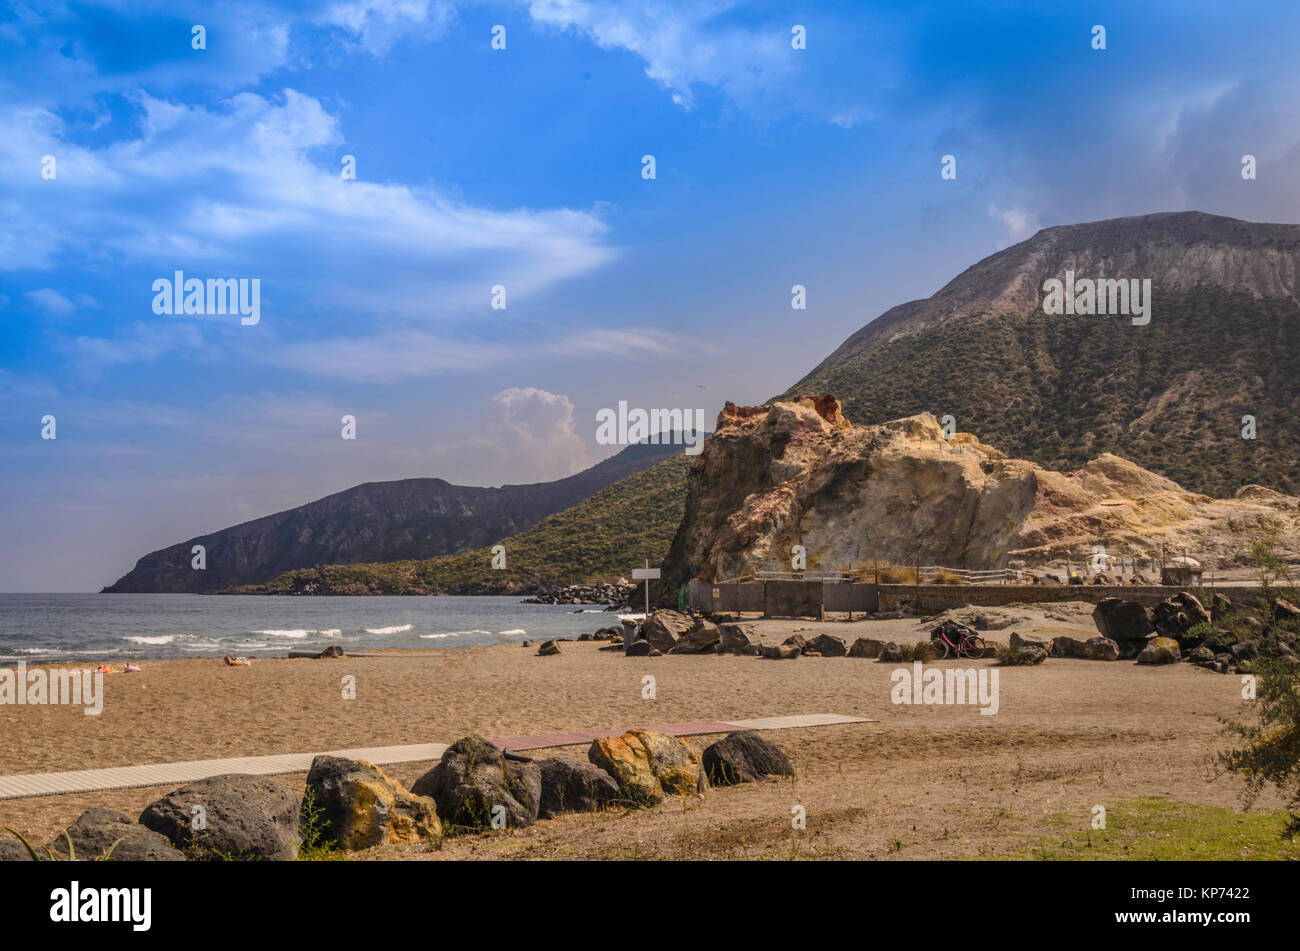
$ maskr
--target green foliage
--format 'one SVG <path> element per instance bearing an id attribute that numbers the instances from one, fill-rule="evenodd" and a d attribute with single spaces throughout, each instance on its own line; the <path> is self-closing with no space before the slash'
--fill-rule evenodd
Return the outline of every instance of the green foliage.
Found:
<path id="1" fill-rule="evenodd" d="M 66 859 L 49 847 L 43 847 L 44 857 L 40 852 L 24 835 L 9 827 L 5 829 L 16 837 L 22 844 L 33 861 L 76 861 L 75 847 L 68 831 L 64 830 L 63 835 L 68 845 L 68 855 Z M 117 846 L 126 836 L 117 839 L 93 861 L 111 861 L 113 853 Z"/>
<path id="2" fill-rule="evenodd" d="M 995 650 L 996 658 L 1001 666 L 1024 666 L 1041 664 L 1046 658 L 1048 654 L 1044 651 L 1027 651 L 1013 648 L 1008 645 L 998 645 Z"/>
<path id="3" fill-rule="evenodd" d="M 1239 738 L 1243 744 L 1240 748 L 1220 753 L 1218 759 L 1221 767 L 1244 777 L 1247 782 L 1243 803 L 1248 810 L 1266 787 L 1272 786 L 1287 797 L 1290 814 L 1282 835 L 1289 839 L 1300 833 L 1300 665 L 1287 658 L 1259 658 L 1251 666 L 1257 677 L 1257 697 L 1251 709 L 1253 717 L 1248 723 L 1221 718 L 1226 732 Z"/>
<path id="4" fill-rule="evenodd" d="M 547 587 L 599 581 L 611 582 L 628 573 L 631 566 L 647 556 L 653 565 L 662 561 L 684 513 L 686 473 L 691 459 L 682 453 L 612 484 L 574 507 L 548 517 L 529 530 L 504 540 L 507 569 L 493 570 L 491 547 L 433 559 L 341 566 L 321 566 L 289 572 L 266 584 L 232 589 L 232 593 L 301 594 L 498 594 L 527 592 Z"/>
<path id="5" fill-rule="evenodd" d="M 981 859 L 1063 860 L 1202 861 L 1277 860 L 1297 859 L 1296 848 L 1285 843 L 1277 834 L 1285 821 L 1285 813 L 1269 812 L 1243 816 L 1230 809 L 1150 797 L 1120 801 L 1107 809 L 1105 829 L 1091 829 L 1088 815 L 1077 812 L 1055 815 L 1047 821 L 1062 831 L 1043 837 L 1035 844 L 1006 853 L 982 852 Z"/>
<path id="6" fill-rule="evenodd" d="M 306 786 L 301 804 L 299 824 L 299 831 L 301 842 L 297 857 L 297 861 L 345 861 L 346 857 L 333 840 L 326 838 L 327 824 L 324 813 L 324 809 L 317 801 L 312 787 Z"/>
<path id="7" fill-rule="evenodd" d="M 912 644 L 904 644 L 899 646 L 900 660 L 904 662 L 912 662 L 916 661 L 927 662 L 933 660 L 938 652 L 931 641 L 923 641 Z"/>
<path id="8" fill-rule="evenodd" d="M 846 418 L 855 423 L 878 423 L 926 411 L 955 416 L 961 429 L 1002 451 L 1059 470 L 1073 470 L 1103 452 L 1114 452 L 1196 491 L 1225 498 L 1247 483 L 1258 483 L 1292 494 L 1300 493 L 1300 413 L 1300 307 L 1202 287 L 1183 293 L 1160 290 L 1151 325 L 1135 328 L 1123 317 L 1064 317 L 1038 313 L 951 320 L 816 370 L 786 393 L 833 393 L 841 400 Z M 1241 418 L 1247 412 L 1268 423 L 1267 434 L 1251 441 L 1240 438 Z"/>

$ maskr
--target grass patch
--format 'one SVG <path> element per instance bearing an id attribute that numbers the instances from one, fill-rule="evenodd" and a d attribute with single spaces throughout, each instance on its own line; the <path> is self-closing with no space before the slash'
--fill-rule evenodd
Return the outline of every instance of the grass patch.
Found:
<path id="1" fill-rule="evenodd" d="M 1107 805 L 1106 830 L 1089 829 L 1090 819 L 1088 812 L 1055 814 L 1044 821 L 1063 830 L 1041 838 L 1037 843 L 1005 853 L 985 852 L 979 858 L 1056 861 L 1105 860 L 1169 861 L 1184 860 L 1228 861 L 1249 860 L 1300 860 L 1300 848 L 1279 838 L 1288 816 L 1285 812 L 1241 813 L 1224 807 L 1213 807 L 1155 797 L 1142 797 Z"/>

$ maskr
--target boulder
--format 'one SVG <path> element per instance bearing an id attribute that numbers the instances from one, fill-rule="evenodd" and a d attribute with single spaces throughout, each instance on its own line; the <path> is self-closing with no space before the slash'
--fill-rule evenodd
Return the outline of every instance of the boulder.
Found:
<path id="1" fill-rule="evenodd" d="M 719 626 L 720 634 L 719 647 L 722 652 L 731 652 L 748 655 L 754 655 L 758 653 L 759 639 L 750 625 L 735 623 L 725 623 Z"/>
<path id="2" fill-rule="evenodd" d="M 688 654 L 703 653 L 712 649 L 720 640 L 721 634 L 717 625 L 711 622 L 703 622 L 699 627 L 679 638 L 676 646 L 672 648 L 671 653 Z"/>
<path id="3" fill-rule="evenodd" d="M 1258 646 L 1256 642 L 1247 640 L 1233 644 L 1230 649 L 1233 663 L 1239 663 L 1242 661 L 1254 659 L 1258 656 Z"/>
<path id="4" fill-rule="evenodd" d="M 650 642 L 644 639 L 638 639 L 625 646 L 625 656 L 634 657 L 640 657 L 649 656 L 652 649 Z"/>
<path id="5" fill-rule="evenodd" d="M 1214 666 L 1217 662 L 1213 651 L 1209 647 L 1201 646 L 1192 650 L 1188 656 L 1187 660 L 1200 666 Z"/>
<path id="6" fill-rule="evenodd" d="M 1211 615 L 1196 597 L 1186 592 L 1179 592 L 1155 606 L 1152 612 L 1152 622 L 1158 635 L 1179 641 L 1180 647 L 1185 645 L 1194 646 L 1191 641 L 1200 642 L 1201 638 L 1189 636 L 1189 632 L 1194 626 L 1211 623 Z"/>
<path id="7" fill-rule="evenodd" d="M 898 644 L 892 641 L 885 644 L 879 654 L 879 662 L 886 663 L 896 663 L 901 662 L 901 650 Z"/>
<path id="8" fill-rule="evenodd" d="M 798 646 L 791 644 L 784 644 L 777 646 L 765 645 L 758 648 L 759 656 L 768 659 L 795 659 L 801 656 L 801 650 Z"/>
<path id="9" fill-rule="evenodd" d="M 700 623 L 694 618 L 673 610 L 657 610 L 645 622 L 642 634 L 652 647 L 666 653 L 676 646 L 678 640 L 698 627 Z"/>
<path id="10" fill-rule="evenodd" d="M 537 652 L 537 656 L 550 656 L 560 654 L 560 648 L 555 640 L 548 640 L 541 644 Z"/>
<path id="11" fill-rule="evenodd" d="M 321 651 L 316 655 L 317 659 L 322 659 L 341 658 L 346 656 L 343 647 L 336 645 L 331 645 Z"/>
<path id="12" fill-rule="evenodd" d="M 1092 616 L 1101 635 L 1117 642 L 1145 642 L 1156 633 L 1145 608 L 1141 603 L 1133 601 L 1124 601 L 1118 598 L 1107 598 L 1100 601 L 1094 609 Z"/>
<path id="13" fill-rule="evenodd" d="M 767 776 L 794 776 L 794 770 L 784 752 L 751 729 L 732 733 L 707 747 L 703 752 L 702 761 L 705 774 L 711 785 L 729 785 L 760 780 Z"/>
<path id="14" fill-rule="evenodd" d="M 482 737 L 468 736 L 455 741 L 444 753 L 438 765 L 421 776 L 411 787 L 412 794 L 433 798 L 440 819 L 456 826 L 471 828 L 491 828 L 494 807 L 504 807 L 507 827 L 527 826 L 535 822 L 539 814 L 541 790 L 540 766 L 530 760 L 508 758 L 502 750 Z"/>
<path id="15" fill-rule="evenodd" d="M 0 839 L 0 862 L 27 861 L 32 861 L 31 855 L 21 841 L 15 838 Z M 38 854 L 41 849 L 37 848 Z"/>
<path id="16" fill-rule="evenodd" d="M 883 641 L 862 637 L 858 637 L 848 651 L 848 656 L 862 658 L 878 658 L 886 644 Z"/>
<path id="17" fill-rule="evenodd" d="M 782 646 L 794 646 L 801 654 L 807 647 L 808 641 L 803 635 L 795 633 L 788 637 L 782 642 Z"/>
<path id="18" fill-rule="evenodd" d="M 140 816 L 140 823 L 165 837 L 191 859 L 243 859 L 277 861 L 295 861 L 300 845 L 299 827 L 300 799 L 287 786 L 270 778 L 237 774 L 230 774 L 199 780 L 172 792 L 147 807 Z M 201 828 L 193 828 L 201 817 Z"/>
<path id="19" fill-rule="evenodd" d="M 676 737 L 652 731 L 637 729 L 616 737 L 598 738 L 589 748 L 588 757 L 591 762 L 611 775 L 618 785 L 623 799 L 634 804 L 645 805 L 657 803 L 669 794 L 680 795 L 703 790 L 705 783 L 700 758 L 690 744 Z"/>
<path id="20" fill-rule="evenodd" d="M 98 861 L 106 855 L 110 861 L 185 861 L 185 856 L 164 836 L 140 824 L 121 812 L 104 808 L 92 808 L 84 812 L 66 831 L 71 840 L 74 854 L 78 861 Z M 69 857 L 68 839 L 60 833 L 45 847 L 54 852 L 57 858 L 65 860 Z M 27 858 L 25 848 L 15 841 Z M 45 857 L 44 850 L 38 849 L 38 853 Z"/>
<path id="21" fill-rule="evenodd" d="M 1049 653 L 1052 645 L 1051 641 L 1024 637 L 1013 631 L 1009 640 L 1010 646 L 1013 650 Z"/>
<path id="22" fill-rule="evenodd" d="M 820 634 L 805 644 L 804 653 L 814 652 L 824 657 L 843 657 L 847 655 L 847 644 L 841 639 L 829 634 Z"/>
<path id="23" fill-rule="evenodd" d="M 1216 592 L 1212 597 L 1209 610 L 1213 620 L 1217 623 L 1221 622 L 1232 613 L 1234 607 L 1230 601 L 1223 595 Z"/>
<path id="24" fill-rule="evenodd" d="M 1119 659 L 1120 653 L 1118 643 L 1108 638 L 1097 636 L 1086 640 L 1082 640 L 1067 636 L 1059 636 L 1053 639 L 1050 653 L 1051 657 L 1111 661 Z"/>
<path id="25" fill-rule="evenodd" d="M 321 754 L 314 759 L 305 784 L 323 821 L 321 837 L 348 852 L 383 844 L 411 842 L 441 843 L 442 833 L 435 802 L 430 798 L 413 795 L 372 763 Z"/>
<path id="26" fill-rule="evenodd" d="M 1156 637 L 1149 642 L 1138 655 L 1137 664 L 1167 664 L 1176 662 L 1182 657 L 1178 642 L 1172 638 Z"/>
<path id="27" fill-rule="evenodd" d="M 541 791 L 539 817 L 547 820 L 561 813 L 595 811 L 619 801 L 621 796 L 619 786 L 607 772 L 590 762 L 558 757 L 542 760 L 538 763 L 541 773 Z"/>
<path id="28" fill-rule="evenodd" d="M 1293 620 L 1300 619 L 1300 608 L 1285 598 L 1278 597 L 1272 601 L 1272 605 L 1275 617 L 1285 620 L 1288 619 Z"/>

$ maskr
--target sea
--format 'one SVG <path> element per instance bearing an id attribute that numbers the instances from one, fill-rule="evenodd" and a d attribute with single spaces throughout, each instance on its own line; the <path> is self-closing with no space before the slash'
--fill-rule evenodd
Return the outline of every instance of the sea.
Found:
<path id="1" fill-rule="evenodd" d="M 319 650 L 334 644 L 351 653 L 369 650 L 455 648 L 576 636 L 619 624 L 616 614 L 597 606 L 523 604 L 519 597 L 410 596 L 304 597 L 168 594 L 21 594 L 0 594 L 0 665 L 10 666 L 20 662 L 103 662 L 234 655 L 253 657 L 285 656 L 289 650 Z"/>

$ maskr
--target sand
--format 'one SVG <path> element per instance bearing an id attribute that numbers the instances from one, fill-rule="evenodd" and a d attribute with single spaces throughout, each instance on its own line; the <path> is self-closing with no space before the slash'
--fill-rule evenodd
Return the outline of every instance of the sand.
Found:
<path id="1" fill-rule="evenodd" d="M 457 837 L 438 852 L 392 845 L 363 853 L 365 858 L 719 858 L 723 857 L 950 858 L 1004 853 L 1040 839 L 1055 815 L 1086 829 L 1093 806 L 1147 795 L 1239 809 L 1241 782 L 1212 769 L 1213 752 L 1227 747 L 1216 717 L 1243 715 L 1240 680 L 1179 664 L 1166 667 L 1055 659 L 1033 668 L 999 668 L 1000 710 L 983 717 L 976 706 L 913 706 L 892 704 L 890 674 L 897 666 L 864 659 L 803 657 L 789 662 L 723 655 L 634 658 L 599 650 L 600 643 L 572 642 L 552 658 L 515 644 L 328 660 L 258 660 L 249 668 L 228 668 L 212 658 L 146 663 L 142 674 L 108 676 L 103 714 L 90 718 L 74 707 L 1 707 L 0 775 L 235 756 L 451 741 L 469 732 L 501 736 L 674 722 L 817 713 L 859 715 L 877 722 L 773 731 L 766 735 L 788 752 L 799 778 L 710 791 L 704 798 L 674 798 L 649 811 L 568 816 L 498 835 Z M 115 808 L 133 815 L 173 787 L 152 788 L 0 801 L 0 822 L 44 842 L 91 805 Z M 760 621 L 765 641 L 778 642 L 793 631 L 909 641 L 922 639 L 932 622 L 911 620 L 846 622 Z M 1044 627 L 1090 636 L 1089 605 L 979 609 L 996 618 L 1022 618 L 1013 627 L 983 632 L 990 641 Z M 433 764 L 389 766 L 390 775 L 409 784 Z M 791 810 L 799 805 L 807 812 L 807 831 L 791 833 Z M 642 700 L 642 677 L 656 677 L 656 699 Z M 342 699 L 342 678 L 356 677 L 356 700 Z M 529 753 L 586 757 L 584 747 Z M 992 660 L 938 663 L 990 668 Z M 302 775 L 276 778 L 300 787 Z"/>

